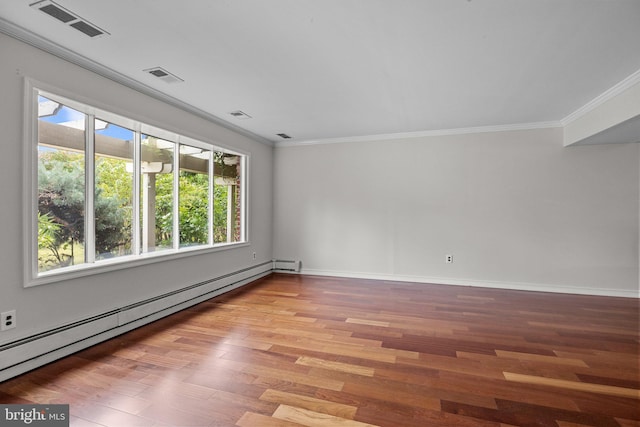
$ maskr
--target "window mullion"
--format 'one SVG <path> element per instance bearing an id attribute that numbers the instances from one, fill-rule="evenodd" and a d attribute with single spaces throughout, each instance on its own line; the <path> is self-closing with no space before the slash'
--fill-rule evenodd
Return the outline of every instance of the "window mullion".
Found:
<path id="1" fill-rule="evenodd" d="M 214 174 L 215 170 L 214 156 L 214 152 L 212 149 L 209 153 L 209 165 L 208 169 L 209 179 L 208 204 L 208 244 L 213 246 L 214 242 L 214 197 L 214 192 L 215 178 Z"/>
<path id="2" fill-rule="evenodd" d="M 39 205 L 38 182 L 38 156 L 39 134 L 38 122 L 39 118 L 38 89 L 32 88 L 28 82 L 29 91 L 27 92 L 30 96 L 28 114 L 32 138 L 28 155 L 28 159 L 30 167 L 28 179 L 24 182 L 30 182 L 29 195 L 29 202 L 27 205 L 31 214 L 30 230 L 28 235 L 31 236 L 29 244 L 29 258 L 31 261 L 29 268 L 29 278 L 36 278 L 38 275 L 38 254 L 39 250 L 38 239 L 39 234 L 38 221 Z"/>
<path id="3" fill-rule="evenodd" d="M 85 262 L 90 263 L 95 263 L 95 116 L 91 114 L 86 115 L 87 123 L 85 127 L 85 221 L 84 225 L 85 239 Z"/>
<path id="4" fill-rule="evenodd" d="M 247 242 L 247 227 L 248 219 L 247 214 L 248 192 L 248 161 L 247 157 L 243 156 L 239 159 L 240 174 L 239 172 L 240 180 L 239 188 L 240 186 L 240 241 Z"/>
<path id="5" fill-rule="evenodd" d="M 180 195 L 179 192 L 180 154 L 180 144 L 176 143 L 174 148 L 175 150 L 175 154 L 173 158 L 173 193 L 174 197 L 173 204 L 173 233 L 172 231 L 173 239 L 173 249 L 178 250 L 180 246 L 179 212 L 179 199 Z"/>
<path id="6" fill-rule="evenodd" d="M 140 186 L 141 176 L 141 135 L 140 131 L 134 131 L 133 148 L 133 184 L 132 186 L 133 190 L 132 223 L 132 234 L 131 238 L 132 252 L 133 255 L 140 255 L 140 205 L 140 196 L 141 190 Z"/>

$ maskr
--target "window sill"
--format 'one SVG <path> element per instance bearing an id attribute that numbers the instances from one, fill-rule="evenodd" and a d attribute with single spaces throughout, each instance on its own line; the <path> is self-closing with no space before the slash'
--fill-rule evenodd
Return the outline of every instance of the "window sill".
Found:
<path id="1" fill-rule="evenodd" d="M 239 242 L 237 243 L 226 243 L 209 246 L 186 247 L 178 250 L 165 250 L 137 255 L 131 255 L 97 261 L 92 264 L 83 264 L 62 269 L 39 273 L 37 277 L 28 279 L 24 285 L 25 288 L 64 281 L 89 276 L 151 264 L 159 262 L 163 262 L 182 258 L 227 250 L 242 247 L 249 246 L 249 242 Z"/>

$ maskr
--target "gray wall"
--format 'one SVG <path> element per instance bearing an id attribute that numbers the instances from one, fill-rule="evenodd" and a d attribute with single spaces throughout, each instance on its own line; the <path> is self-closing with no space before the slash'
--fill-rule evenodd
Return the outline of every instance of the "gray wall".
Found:
<path id="1" fill-rule="evenodd" d="M 426 137 L 407 139 L 276 148 L 275 153 L 274 184 L 275 196 L 274 256 L 281 259 L 301 259 L 304 273 L 327 274 L 583 293 L 638 296 L 639 144 L 563 147 L 562 128 Z M 454 256 L 454 264 L 444 263 L 446 253 Z"/>
<path id="2" fill-rule="evenodd" d="M 129 89 L 4 35 L 0 33 L 0 121 L 1 125 L 0 188 L 0 237 L 0 311 L 17 309 L 17 328 L 0 334 L 0 344 L 8 342 L 127 305 L 272 259 L 272 147 L 253 141 L 205 120 Z M 26 216 L 22 205 L 23 143 L 23 121 L 24 75 L 79 95 L 92 105 L 117 108 L 117 112 L 163 128 L 250 153 L 249 228 L 251 244 L 247 246 L 147 265 L 56 283 L 27 288 L 23 288 L 22 223 Z M 257 260 L 253 259 L 252 252 L 257 252 Z"/>

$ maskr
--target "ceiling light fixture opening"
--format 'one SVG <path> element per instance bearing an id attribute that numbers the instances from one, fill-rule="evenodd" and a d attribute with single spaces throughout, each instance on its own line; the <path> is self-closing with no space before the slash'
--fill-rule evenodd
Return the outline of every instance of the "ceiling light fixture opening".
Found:
<path id="1" fill-rule="evenodd" d="M 30 7 L 37 9 L 63 23 L 75 29 L 92 38 L 99 37 L 105 35 L 109 35 L 109 33 L 101 29 L 95 25 L 71 11 L 59 5 L 52 0 L 42 0 L 31 4 Z"/>
<path id="2" fill-rule="evenodd" d="M 288 135 L 284 133 L 279 133 L 276 135 L 284 139 L 291 139 L 291 136 Z"/>

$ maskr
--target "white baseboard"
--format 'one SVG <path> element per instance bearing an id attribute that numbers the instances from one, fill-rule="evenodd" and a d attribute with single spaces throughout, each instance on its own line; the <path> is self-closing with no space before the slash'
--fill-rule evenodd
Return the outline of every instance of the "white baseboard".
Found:
<path id="1" fill-rule="evenodd" d="M 129 331 L 249 283 L 272 273 L 272 262 L 267 262 L 186 287 L 164 295 L 124 307 L 67 325 L 49 330 L 0 346 L 0 382 L 16 376 L 38 367 Z"/>
<path id="2" fill-rule="evenodd" d="M 422 283 L 461 286 L 468 286 L 501 289 L 543 292 L 587 295 L 620 297 L 631 298 L 640 298 L 640 293 L 636 290 L 573 287 L 573 286 L 534 283 L 475 280 L 451 278 L 446 278 L 414 276 L 372 273 L 338 271 L 334 270 L 323 270 L 302 268 L 300 273 L 290 273 L 297 274 L 351 278 Z"/>

